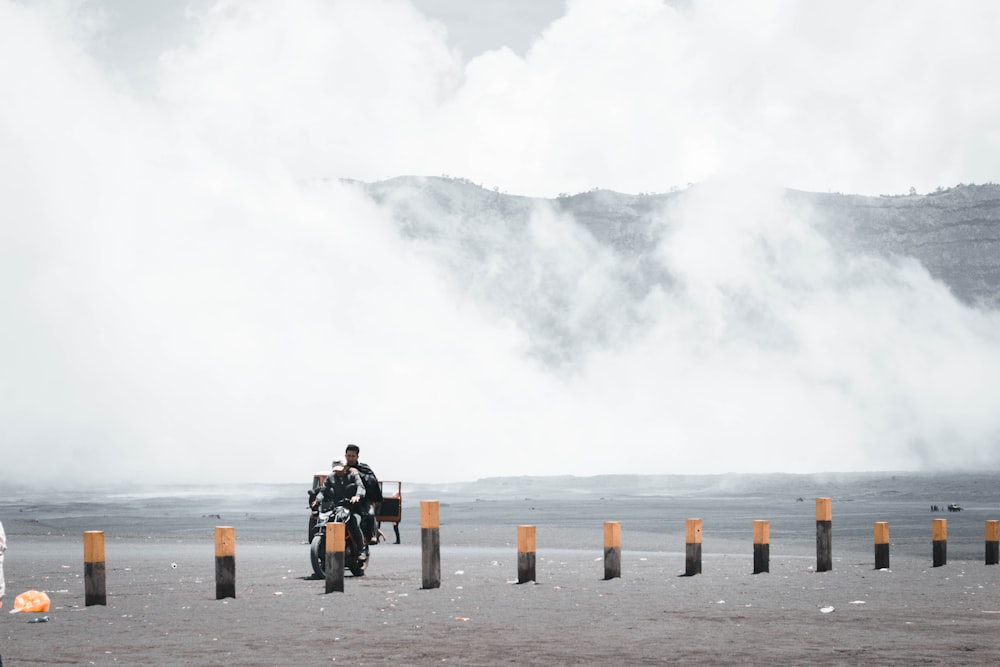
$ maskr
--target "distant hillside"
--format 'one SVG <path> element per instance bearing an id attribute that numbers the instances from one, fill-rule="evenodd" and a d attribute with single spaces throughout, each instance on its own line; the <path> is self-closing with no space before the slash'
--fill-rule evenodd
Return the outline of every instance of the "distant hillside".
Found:
<path id="1" fill-rule="evenodd" d="M 698 186 L 672 193 L 631 195 L 602 190 L 551 199 L 535 199 L 488 190 L 462 179 L 430 177 L 401 177 L 360 186 L 377 202 L 388 207 L 401 232 L 444 265 L 464 289 L 534 334 L 534 354 L 555 366 L 573 359 L 580 351 L 641 333 L 648 317 L 646 298 L 654 294 L 672 294 L 683 288 L 677 269 L 664 257 L 688 201 L 699 194 Z M 809 213 L 807 224 L 839 254 L 880 258 L 892 263 L 904 258 L 914 258 L 966 305 L 996 309 L 1000 304 L 1000 185 L 969 185 L 926 195 L 879 197 L 784 191 L 785 202 Z"/>
<path id="2" fill-rule="evenodd" d="M 460 483 L 423 484 L 406 484 L 405 493 L 411 497 L 435 497 L 446 503 L 482 500 L 598 499 L 603 497 L 626 498 L 661 497 L 720 497 L 783 496 L 792 501 L 801 497 L 811 502 L 816 496 L 835 496 L 838 501 L 883 496 L 904 500 L 951 498 L 995 504 L 996 472 L 884 472 L 858 473 L 833 472 L 806 474 L 767 473 L 761 474 L 653 475 L 539 476 L 495 477 Z"/>
<path id="3" fill-rule="evenodd" d="M 935 194 L 892 197 L 868 197 L 848 195 L 789 192 L 789 198 L 808 201 L 822 214 L 825 221 L 821 228 L 829 240 L 849 250 L 886 256 L 895 255 L 915 258 L 937 279 L 946 284 L 957 297 L 967 304 L 1000 308 L 1000 184 L 959 186 Z"/>

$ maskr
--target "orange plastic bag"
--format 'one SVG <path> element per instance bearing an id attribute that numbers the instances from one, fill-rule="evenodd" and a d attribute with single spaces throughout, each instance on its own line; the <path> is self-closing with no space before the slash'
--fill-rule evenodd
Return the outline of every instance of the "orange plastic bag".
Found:
<path id="1" fill-rule="evenodd" d="M 15 599 L 14 608 L 11 613 L 22 612 L 45 612 L 49 611 L 50 605 L 50 600 L 46 593 L 35 590 L 30 590 L 18 595 Z"/>

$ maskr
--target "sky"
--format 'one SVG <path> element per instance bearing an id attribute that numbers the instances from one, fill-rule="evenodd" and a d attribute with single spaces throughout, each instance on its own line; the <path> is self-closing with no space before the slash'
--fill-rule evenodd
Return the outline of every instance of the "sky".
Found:
<path id="1" fill-rule="evenodd" d="M 996 181 L 1000 145 L 999 6 L 993 2 L 598 1 L 206 0 L 141 4 L 124 0 L 0 0 L 0 482 L 69 473 L 84 481 L 306 480 L 351 441 L 386 479 L 457 481 L 495 475 L 903 469 L 940 465 L 991 465 L 999 461 L 997 315 L 960 304 L 917 265 L 843 265 L 812 233 L 802 212 L 782 209 L 770 186 L 872 195 Z M 571 375 L 529 356 L 533 333 L 447 275 L 433 255 L 401 238 L 384 209 L 336 179 L 379 180 L 405 174 L 458 176 L 512 194 L 549 197 L 601 187 L 634 194 L 716 182 L 715 196 L 693 197 L 682 229 L 661 252 L 688 289 L 641 303 L 648 327 L 609 334 L 608 344 L 578 359 Z M 581 312 L 617 302 L 619 267 L 568 223 L 541 212 L 534 220 L 529 250 L 547 274 L 559 277 Z M 759 237 L 788 250 L 778 268 L 754 253 Z M 760 301 L 737 318 L 725 294 L 750 289 Z M 755 205 L 748 211 L 725 205 L 735 186 Z"/>

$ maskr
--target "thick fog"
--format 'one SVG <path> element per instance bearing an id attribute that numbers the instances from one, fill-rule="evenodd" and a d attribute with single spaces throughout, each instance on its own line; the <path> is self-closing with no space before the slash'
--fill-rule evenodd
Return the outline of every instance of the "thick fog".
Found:
<path id="1" fill-rule="evenodd" d="M 449 481 L 499 475 L 972 468 L 1000 464 L 1000 314 L 963 305 L 914 260 L 842 256 L 814 230 L 815 212 L 791 208 L 775 186 L 873 194 L 995 180 L 1000 141 L 1000 97 L 989 83 L 999 56 L 1000 5 L 993 3 L 745 3 L 569 0 L 560 19 L 538 25 L 526 48 L 463 52 L 447 24 L 400 0 L 200 2 L 168 22 L 121 16 L 122 2 L 0 2 L 0 482 L 63 479 L 100 483 L 145 478 L 161 481 L 306 481 L 351 441 L 385 479 Z M 361 188 L 337 179 L 373 181 L 405 174 L 458 176 L 509 193 L 545 198 L 602 187 L 630 193 L 682 188 L 680 224 L 666 228 L 656 254 L 671 284 L 636 299 L 627 289 L 632 266 L 603 247 L 573 220 L 539 200 L 520 248 L 519 280 L 489 290 L 490 265 L 470 277 L 454 270 L 447 241 L 412 240 Z M 562 337 L 515 316 L 524 303 L 553 304 Z"/>

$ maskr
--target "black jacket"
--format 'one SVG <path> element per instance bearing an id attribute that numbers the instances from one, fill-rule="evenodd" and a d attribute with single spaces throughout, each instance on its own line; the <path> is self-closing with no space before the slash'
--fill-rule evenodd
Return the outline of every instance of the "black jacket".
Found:
<path id="1" fill-rule="evenodd" d="M 369 465 L 359 462 L 353 467 L 358 471 L 363 484 L 366 490 L 366 501 L 373 504 L 382 501 L 381 490 L 377 477 Z"/>
<path id="2" fill-rule="evenodd" d="M 326 511 L 339 504 L 346 504 L 353 496 L 358 496 L 363 500 L 365 496 L 365 488 L 359 474 L 350 468 L 342 477 L 331 472 L 317 494 L 316 499 L 322 511 Z"/>

